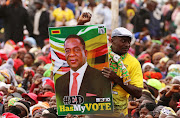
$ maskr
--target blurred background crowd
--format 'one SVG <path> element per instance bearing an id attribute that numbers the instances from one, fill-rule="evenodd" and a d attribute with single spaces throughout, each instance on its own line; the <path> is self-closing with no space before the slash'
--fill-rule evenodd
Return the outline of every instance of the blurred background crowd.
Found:
<path id="1" fill-rule="evenodd" d="M 54 87 L 50 48 L 48 32 L 48 27 L 72 26 L 76 26 L 79 16 L 84 12 L 88 12 L 92 14 L 91 21 L 85 25 L 104 24 L 107 29 L 108 41 L 111 42 L 111 25 L 112 19 L 111 4 L 111 0 L 0 0 L 0 116 L 19 118 L 27 117 L 40 118 L 56 118 L 57 116 L 56 100 Z M 176 0 L 168 0 L 164 1 L 148 0 L 137 1 L 133 0 L 120 0 L 119 9 L 119 23 L 117 27 L 121 26 L 127 28 L 134 34 L 134 38 L 131 43 L 131 47 L 129 53 L 138 59 L 142 66 L 142 70 L 144 81 L 144 87 L 142 97 L 139 99 L 135 99 L 132 95 L 129 99 L 129 103 L 128 107 L 129 113 L 129 117 L 136 118 L 164 118 L 169 117 L 173 118 L 180 117 L 180 33 L 180 1 Z"/>

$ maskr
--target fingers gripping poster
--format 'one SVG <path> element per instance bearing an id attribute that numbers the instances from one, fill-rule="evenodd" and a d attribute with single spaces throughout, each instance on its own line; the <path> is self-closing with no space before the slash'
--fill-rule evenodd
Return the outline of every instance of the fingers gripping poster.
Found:
<path id="1" fill-rule="evenodd" d="M 53 68 L 56 96 L 58 115 L 66 115 L 69 113 L 73 115 L 90 114 L 101 114 L 112 113 L 113 109 L 111 90 L 111 84 L 109 80 L 103 76 L 101 70 L 104 67 L 109 67 L 108 58 L 107 37 L 106 32 L 106 28 L 102 25 L 91 25 L 89 26 L 62 27 L 56 28 L 49 28 L 49 32 L 51 49 L 51 55 Z"/>

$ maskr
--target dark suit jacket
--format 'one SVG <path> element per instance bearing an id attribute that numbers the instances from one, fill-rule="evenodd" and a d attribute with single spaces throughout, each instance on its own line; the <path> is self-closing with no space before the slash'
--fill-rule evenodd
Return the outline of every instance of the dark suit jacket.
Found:
<path id="1" fill-rule="evenodd" d="M 102 75 L 101 71 L 97 70 L 98 69 L 93 68 L 88 65 L 88 66 L 84 74 L 84 75 L 78 95 L 82 95 L 84 98 L 84 102 L 87 102 L 92 103 L 96 102 L 96 98 L 102 98 L 111 97 L 111 84 L 109 80 Z M 62 100 L 64 96 L 69 96 L 69 90 L 70 76 L 70 72 L 68 72 L 56 80 L 55 88 L 56 92 L 56 96 Z M 87 97 L 86 95 L 87 93 L 94 94 L 96 94 L 96 96 L 91 96 Z"/>

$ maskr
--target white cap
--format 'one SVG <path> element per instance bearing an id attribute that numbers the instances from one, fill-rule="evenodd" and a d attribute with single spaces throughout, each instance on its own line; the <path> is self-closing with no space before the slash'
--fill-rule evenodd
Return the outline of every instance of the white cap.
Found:
<path id="1" fill-rule="evenodd" d="M 118 36 L 119 37 L 126 36 L 131 38 L 132 40 L 133 35 L 130 31 L 123 27 L 121 27 L 114 29 L 112 32 L 112 33 L 111 37 Z"/>

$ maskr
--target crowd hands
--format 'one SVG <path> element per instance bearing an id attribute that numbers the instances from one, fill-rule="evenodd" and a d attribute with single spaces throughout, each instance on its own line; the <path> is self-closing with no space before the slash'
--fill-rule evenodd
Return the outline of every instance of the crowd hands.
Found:
<path id="1" fill-rule="evenodd" d="M 0 8 L 0 20 L 5 22 L 0 22 L 0 39 L 2 40 L 0 54 L 1 59 L 0 64 L 0 114 L 3 114 L 15 117 L 26 118 L 54 118 L 58 117 L 57 114 L 56 99 L 55 95 L 53 77 L 50 53 L 50 47 L 47 30 L 38 31 L 36 25 L 45 27 L 41 29 L 47 29 L 48 26 L 55 27 L 66 26 L 102 24 L 103 23 L 107 28 L 108 35 L 111 36 L 111 9 L 110 0 L 103 0 L 97 4 L 94 0 L 89 0 L 88 5 L 82 0 L 59 0 L 33 0 L 18 3 L 21 0 L 2 0 Z M 120 18 L 119 25 L 125 27 L 134 33 L 134 38 L 132 41 L 129 53 L 138 59 L 141 64 L 144 81 L 144 86 L 141 97 L 130 96 L 128 104 L 128 117 L 137 118 L 164 118 L 168 117 L 175 118 L 180 117 L 180 34 L 180 16 L 179 3 L 175 0 L 170 0 L 163 4 L 161 4 L 154 0 L 145 0 L 139 4 L 132 0 L 128 0 L 125 2 L 120 2 L 120 9 L 119 14 Z M 24 33 L 24 37 L 17 33 L 11 35 L 9 28 L 15 27 L 15 24 L 19 24 L 18 20 L 10 22 L 11 26 L 5 28 L 2 24 L 10 23 L 5 21 L 7 18 L 6 15 L 13 15 L 8 12 L 4 13 L 4 9 L 11 4 L 17 5 L 21 3 L 27 12 L 26 16 L 18 17 L 26 22 L 22 25 L 26 25 L 26 29 L 22 28 L 14 29 Z M 115 83 L 119 83 L 117 75 L 112 71 L 107 68 L 103 68 L 107 73 L 105 76 Z M 38 12 L 40 10 L 44 18 L 39 18 L 39 23 L 35 17 Z M 66 118 L 80 117 L 89 117 L 87 116 L 75 115 L 67 114 Z M 9 17 L 13 20 L 14 17 Z"/>

